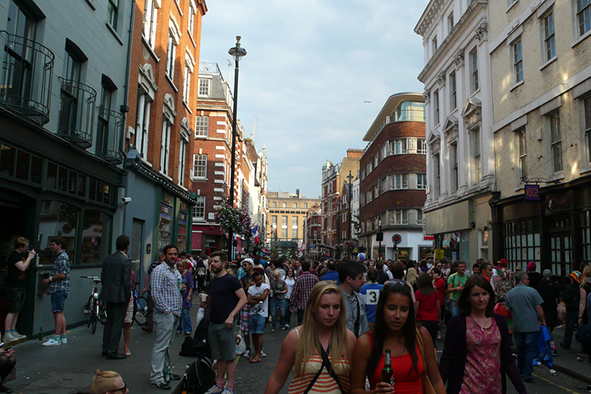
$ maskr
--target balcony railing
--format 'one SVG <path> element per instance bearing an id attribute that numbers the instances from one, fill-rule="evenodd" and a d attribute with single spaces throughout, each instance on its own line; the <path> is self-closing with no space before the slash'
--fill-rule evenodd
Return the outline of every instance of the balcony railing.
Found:
<path id="1" fill-rule="evenodd" d="M 100 156 L 114 164 L 118 164 L 122 163 L 124 159 L 123 146 L 124 117 L 121 113 L 98 106 L 98 123 L 97 134 L 96 153 Z"/>
<path id="2" fill-rule="evenodd" d="M 0 48 L 4 48 L 0 78 L 0 105 L 9 107 L 35 123 L 44 124 L 49 121 L 50 95 L 55 55 L 50 49 L 34 41 L 0 30 Z"/>
<path id="3" fill-rule="evenodd" d="M 93 130 L 93 117 L 95 113 L 95 104 L 97 93 L 93 88 L 77 81 L 67 80 L 60 77 L 61 85 L 60 112 L 59 117 L 58 134 L 84 149 L 92 146 Z"/>

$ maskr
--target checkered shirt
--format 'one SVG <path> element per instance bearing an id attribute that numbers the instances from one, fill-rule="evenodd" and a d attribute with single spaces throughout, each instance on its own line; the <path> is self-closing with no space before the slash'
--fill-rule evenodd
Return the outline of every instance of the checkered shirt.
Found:
<path id="1" fill-rule="evenodd" d="M 70 264 L 69 257 L 64 249 L 57 254 L 50 274 L 52 277 L 58 274 L 66 274 L 65 278 L 51 281 L 49 287 L 49 292 L 54 293 L 58 291 L 62 291 L 66 294 L 68 294 L 70 286 Z"/>
<path id="2" fill-rule="evenodd" d="M 300 310 L 304 310 L 306 306 L 309 295 L 311 291 L 315 284 L 319 282 L 318 277 L 313 274 L 309 272 L 304 272 L 296 279 L 290 298 L 290 307 L 295 308 Z"/>
<path id="3" fill-rule="evenodd" d="M 177 316 L 181 316 L 182 302 L 182 297 L 180 289 L 180 284 L 182 284 L 182 278 L 179 272 L 176 268 L 171 268 L 165 263 L 157 266 L 153 271 L 151 277 L 151 292 L 155 307 L 155 311 L 166 314 L 171 313 Z"/>

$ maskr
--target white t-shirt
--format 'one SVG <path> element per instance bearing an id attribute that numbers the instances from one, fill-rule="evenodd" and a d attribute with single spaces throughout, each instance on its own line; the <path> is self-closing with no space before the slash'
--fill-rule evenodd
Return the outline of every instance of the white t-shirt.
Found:
<path id="1" fill-rule="evenodd" d="M 250 306 L 250 313 L 251 315 L 255 314 L 264 317 L 268 317 L 268 304 L 269 296 L 267 296 L 264 301 Z M 254 285 L 248 288 L 248 293 L 253 297 L 257 297 L 263 294 L 265 290 L 270 290 L 270 285 L 266 283 L 262 283 L 260 287 Z"/>

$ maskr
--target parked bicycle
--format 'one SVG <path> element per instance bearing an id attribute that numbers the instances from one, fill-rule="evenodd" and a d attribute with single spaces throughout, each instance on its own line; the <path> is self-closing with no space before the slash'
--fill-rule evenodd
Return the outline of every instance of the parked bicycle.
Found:
<path id="1" fill-rule="evenodd" d="M 147 320 L 146 316 L 148 312 L 148 303 L 145 297 L 138 294 L 137 288 L 134 288 L 132 293 L 133 297 L 133 318 L 132 325 L 134 320 L 140 326 L 145 325 Z"/>
<path id="2" fill-rule="evenodd" d="M 90 327 L 92 335 L 95 334 L 97 325 L 99 321 L 103 324 L 106 322 L 107 313 L 103 302 L 99 300 L 99 293 L 98 285 L 101 281 L 101 278 L 96 276 L 81 276 L 81 278 L 88 279 L 92 280 L 91 289 L 92 287 L 91 294 L 88 300 L 84 305 L 84 313 L 86 317 L 87 323 L 87 327 Z"/>

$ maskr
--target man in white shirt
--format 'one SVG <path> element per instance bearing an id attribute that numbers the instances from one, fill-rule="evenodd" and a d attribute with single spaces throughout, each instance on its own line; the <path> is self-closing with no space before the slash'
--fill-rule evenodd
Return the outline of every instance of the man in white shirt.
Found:
<path id="1" fill-rule="evenodd" d="M 251 363 L 261 362 L 261 353 L 263 345 L 263 336 L 265 324 L 268 314 L 268 297 L 270 290 L 270 285 L 267 283 L 263 283 L 263 276 L 258 272 L 256 271 L 251 275 L 255 285 L 248 287 L 248 304 L 250 304 L 250 319 L 249 324 L 251 333 L 253 338 L 255 353 L 250 359 Z"/>

